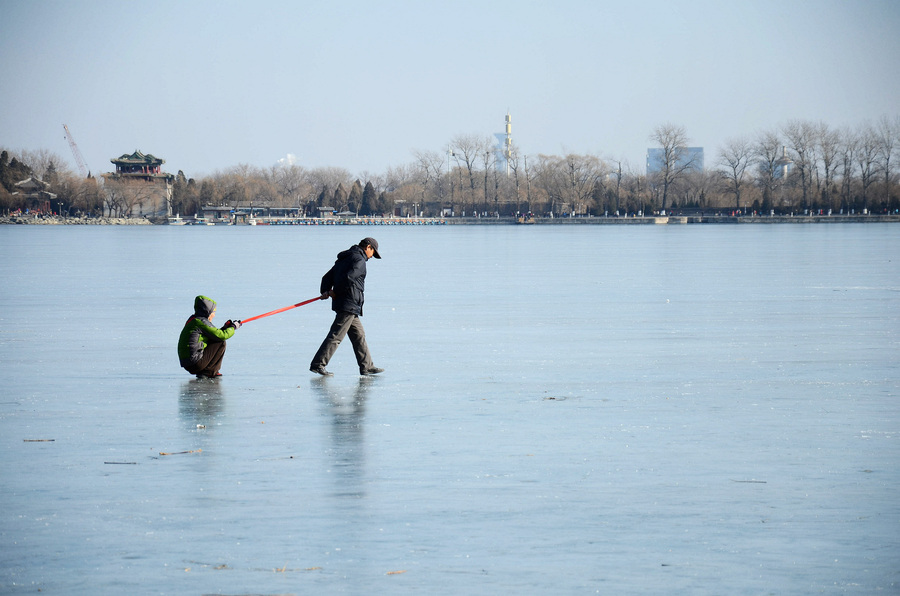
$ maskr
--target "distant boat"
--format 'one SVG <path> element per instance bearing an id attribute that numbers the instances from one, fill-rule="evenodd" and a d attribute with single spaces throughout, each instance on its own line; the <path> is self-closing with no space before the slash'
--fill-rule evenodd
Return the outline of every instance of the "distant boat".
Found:
<path id="1" fill-rule="evenodd" d="M 187 222 L 183 219 L 181 218 L 179 214 L 175 214 L 177 215 L 174 217 L 169 217 L 168 220 L 168 225 L 186 225 Z"/>

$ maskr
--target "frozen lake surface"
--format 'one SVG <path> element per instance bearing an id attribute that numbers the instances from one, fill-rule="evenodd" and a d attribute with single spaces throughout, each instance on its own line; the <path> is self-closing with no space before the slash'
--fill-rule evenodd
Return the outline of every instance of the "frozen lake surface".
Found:
<path id="1" fill-rule="evenodd" d="M 0 593 L 53 594 L 845 594 L 900 593 L 900 228 L 896 224 L 730 226 L 154 227 L 0 226 L 0 366 L 4 377 L 0 411 Z M 364 324 L 380 377 L 359 378 L 348 341 L 339 348 L 325 380 L 308 373 L 309 363 L 333 318 L 325 301 L 245 324 L 230 341 L 220 379 L 198 381 L 179 368 L 174 346 L 197 293 L 218 301 L 218 323 L 259 314 L 317 296 L 319 279 L 338 253 L 368 234 L 377 237 L 384 259 L 369 261 Z"/>

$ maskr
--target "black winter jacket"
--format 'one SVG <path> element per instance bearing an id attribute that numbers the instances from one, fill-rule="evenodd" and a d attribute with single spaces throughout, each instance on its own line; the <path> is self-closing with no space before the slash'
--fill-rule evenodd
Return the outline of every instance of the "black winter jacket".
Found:
<path id="1" fill-rule="evenodd" d="M 335 291 L 332 301 L 332 310 L 336 312 L 344 312 L 362 316 L 363 309 L 367 258 L 363 249 L 358 246 L 352 246 L 347 250 L 340 252 L 334 265 L 322 278 L 319 292 L 323 294 L 331 290 Z"/>

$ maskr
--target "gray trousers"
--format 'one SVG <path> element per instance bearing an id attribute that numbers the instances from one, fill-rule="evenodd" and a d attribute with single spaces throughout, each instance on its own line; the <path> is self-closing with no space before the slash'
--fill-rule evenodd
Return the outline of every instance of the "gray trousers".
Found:
<path id="1" fill-rule="evenodd" d="M 350 313 L 338 312 L 330 329 L 310 364 L 311 369 L 321 366 L 326 366 L 344 337 L 348 336 L 351 342 L 357 362 L 361 371 L 366 370 L 374 366 L 370 355 L 365 336 L 365 332 L 358 316 Z"/>
<path id="2" fill-rule="evenodd" d="M 219 372 L 226 348 L 226 341 L 219 342 L 210 342 L 204 350 L 201 359 L 196 363 L 184 366 L 185 370 L 192 374 L 213 377 Z"/>

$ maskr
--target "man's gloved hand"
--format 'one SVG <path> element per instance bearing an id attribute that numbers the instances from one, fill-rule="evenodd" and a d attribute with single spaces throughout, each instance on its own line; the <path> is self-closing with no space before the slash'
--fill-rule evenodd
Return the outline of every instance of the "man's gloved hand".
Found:
<path id="1" fill-rule="evenodd" d="M 242 325 L 242 322 L 239 320 L 235 320 L 232 322 L 235 329 L 239 329 Z"/>
<path id="2" fill-rule="evenodd" d="M 239 320 L 235 321 L 229 320 L 224 324 L 223 328 L 234 327 L 232 328 L 238 329 L 241 325 L 241 321 Z"/>

